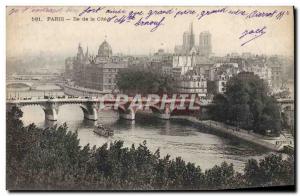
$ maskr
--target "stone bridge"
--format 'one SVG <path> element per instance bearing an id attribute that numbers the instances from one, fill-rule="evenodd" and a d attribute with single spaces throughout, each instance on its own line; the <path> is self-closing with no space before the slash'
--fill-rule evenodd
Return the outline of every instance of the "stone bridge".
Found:
<path id="1" fill-rule="evenodd" d="M 43 109 L 45 113 L 45 117 L 47 120 L 56 121 L 58 118 L 59 107 L 62 105 L 71 104 L 75 104 L 79 105 L 82 110 L 84 114 L 84 118 L 96 121 L 98 118 L 98 110 L 114 110 L 119 112 L 119 116 L 124 119 L 130 120 L 134 120 L 136 112 L 140 110 L 150 110 L 159 118 L 168 120 L 176 111 L 187 111 L 191 114 L 196 112 L 201 113 L 206 112 L 208 108 L 211 104 L 207 102 L 205 103 L 198 100 L 190 99 L 184 99 L 184 101 L 181 99 L 174 99 L 170 98 L 166 99 L 162 99 L 157 102 L 153 103 L 149 102 L 148 98 L 141 98 L 139 103 L 131 97 L 126 101 L 119 100 L 112 98 L 77 98 L 47 98 L 37 99 L 27 98 L 22 100 L 18 99 L 19 100 L 12 99 L 6 101 L 7 105 L 7 110 L 14 106 L 19 107 L 34 105 L 39 105 Z M 194 108 L 195 109 L 190 110 L 192 103 Z"/>
<path id="2" fill-rule="evenodd" d="M 7 79 L 6 84 L 7 87 L 13 84 L 23 84 L 29 87 L 32 87 L 34 83 L 32 80 L 8 80 Z"/>
<path id="3" fill-rule="evenodd" d="M 62 88 L 61 85 L 61 81 L 57 80 L 58 81 L 52 80 L 20 80 L 7 80 L 6 83 L 7 90 L 8 89 L 12 88 L 9 86 L 16 84 L 22 84 L 26 86 L 27 86 L 25 90 L 38 90 L 37 87 L 37 86 L 42 85 L 46 85 L 50 84 L 52 85 L 56 85 L 60 88 Z M 53 89 L 55 90 L 46 90 L 49 91 L 54 91 L 58 89 Z M 20 91 L 20 89 L 17 90 Z M 12 91 L 14 91 L 13 89 Z"/>

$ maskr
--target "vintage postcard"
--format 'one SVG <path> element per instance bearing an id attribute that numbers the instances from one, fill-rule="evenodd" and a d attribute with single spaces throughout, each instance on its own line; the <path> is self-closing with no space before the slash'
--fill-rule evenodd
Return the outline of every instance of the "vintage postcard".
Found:
<path id="1" fill-rule="evenodd" d="M 248 6 L 193 7 L 157 6 L 140 7 L 120 6 L 116 7 L 104 6 L 7 6 L 6 13 L 6 190 L 103 190 L 107 191 L 138 190 L 148 191 L 161 190 L 169 191 L 180 190 L 268 190 L 278 188 L 295 191 L 295 158 L 294 153 L 295 113 L 294 8 L 290 6 L 272 7 Z"/>

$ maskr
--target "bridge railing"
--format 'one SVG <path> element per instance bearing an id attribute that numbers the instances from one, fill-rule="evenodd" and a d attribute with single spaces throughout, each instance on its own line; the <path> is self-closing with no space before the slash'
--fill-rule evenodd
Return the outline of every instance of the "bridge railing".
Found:
<path id="1" fill-rule="evenodd" d="M 90 101 L 93 102 L 107 102 L 114 103 L 119 102 L 117 103 L 129 102 L 133 102 L 135 99 L 134 97 L 128 97 L 128 99 L 124 100 L 117 98 L 113 97 L 109 98 L 105 98 L 104 96 L 100 97 L 87 97 L 67 96 L 63 96 L 53 97 L 45 96 L 43 97 L 34 97 L 14 98 L 9 98 L 5 101 L 8 103 L 26 103 L 43 102 L 47 102 L 45 101 L 52 102 L 86 102 Z M 176 103 L 180 103 L 182 102 L 186 103 L 191 102 L 195 102 L 196 104 L 207 105 L 211 104 L 211 100 L 190 99 L 188 98 L 183 101 L 182 99 L 174 98 L 169 98 L 167 99 L 163 99 L 157 100 L 157 103 L 163 102 L 168 103 L 172 103 L 172 102 Z M 141 97 L 140 99 L 136 99 L 136 101 L 138 102 L 147 103 L 152 101 L 154 100 L 151 100 L 147 97 Z"/>

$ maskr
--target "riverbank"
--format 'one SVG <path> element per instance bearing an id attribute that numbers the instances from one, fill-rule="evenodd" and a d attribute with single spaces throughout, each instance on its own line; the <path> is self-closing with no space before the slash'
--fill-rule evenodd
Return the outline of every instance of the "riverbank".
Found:
<path id="1" fill-rule="evenodd" d="M 257 134 L 240 128 L 237 131 L 236 127 L 231 126 L 218 122 L 210 120 L 198 120 L 198 119 L 194 117 L 182 116 L 173 116 L 170 118 L 175 119 L 181 119 L 186 120 L 198 125 L 202 128 L 209 131 L 210 130 L 214 131 L 237 138 L 256 145 L 267 149 L 273 151 L 282 151 L 284 148 L 284 146 L 289 146 L 294 147 L 294 144 L 292 140 L 287 138 L 283 135 L 280 135 L 280 137 L 273 138 L 260 135 Z"/>

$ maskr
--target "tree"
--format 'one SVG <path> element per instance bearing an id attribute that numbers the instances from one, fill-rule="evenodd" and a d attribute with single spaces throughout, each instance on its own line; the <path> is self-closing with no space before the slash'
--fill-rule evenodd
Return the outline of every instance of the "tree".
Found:
<path id="1" fill-rule="evenodd" d="M 231 124 L 247 129 L 252 129 L 256 132 L 264 135 L 266 130 L 272 130 L 273 135 L 278 135 L 280 131 L 281 127 L 280 114 L 279 108 L 274 97 L 268 95 L 268 88 L 264 81 L 257 76 L 246 72 L 245 73 L 241 73 L 233 77 L 228 81 L 227 86 L 227 90 L 223 95 L 219 94 L 214 97 L 213 102 L 215 104 L 210 111 L 212 118 L 215 120 Z"/>
<path id="2" fill-rule="evenodd" d="M 246 164 L 245 168 L 244 169 L 244 175 L 247 180 L 247 185 L 250 186 L 255 187 L 260 185 L 263 181 L 263 180 L 260 175 L 260 169 L 257 160 L 253 159 L 250 159 Z"/>
<path id="3" fill-rule="evenodd" d="M 216 81 L 207 81 L 207 93 L 209 94 L 213 94 L 213 95 L 217 94 L 217 86 L 215 82 Z"/>
<path id="4" fill-rule="evenodd" d="M 209 189 L 213 188 L 214 189 L 225 189 L 230 187 L 230 185 L 234 178 L 235 172 L 233 168 L 233 164 L 230 164 L 230 165 L 225 162 L 224 162 L 220 165 L 222 166 L 215 166 L 211 169 L 205 171 L 205 183 L 207 188 Z"/>
<path id="5" fill-rule="evenodd" d="M 138 93 L 145 94 L 153 93 L 160 94 L 164 94 L 173 93 L 176 89 L 176 82 L 171 76 L 162 74 L 156 70 L 148 69 L 142 69 L 126 68 L 128 69 L 124 69 L 118 73 L 117 78 L 117 82 L 116 82 L 118 87 L 122 92 L 133 95 Z"/>
<path id="6" fill-rule="evenodd" d="M 228 114 L 229 113 L 228 110 L 230 108 L 226 106 L 229 104 L 227 99 L 226 98 L 223 94 L 218 94 L 214 96 L 214 100 L 212 101 L 216 104 L 209 110 L 210 114 L 213 119 L 214 120 L 218 121 L 222 121 L 222 122 L 227 120 L 224 116 L 224 114 Z"/>
<path id="7" fill-rule="evenodd" d="M 294 184 L 294 160 L 292 155 L 288 159 L 284 160 L 281 155 L 271 154 L 258 162 L 253 159 L 248 160 L 244 170 L 245 174 L 244 175 L 248 186 L 256 187 L 261 186 L 275 186 L 284 185 L 290 184 L 290 185 Z"/>

